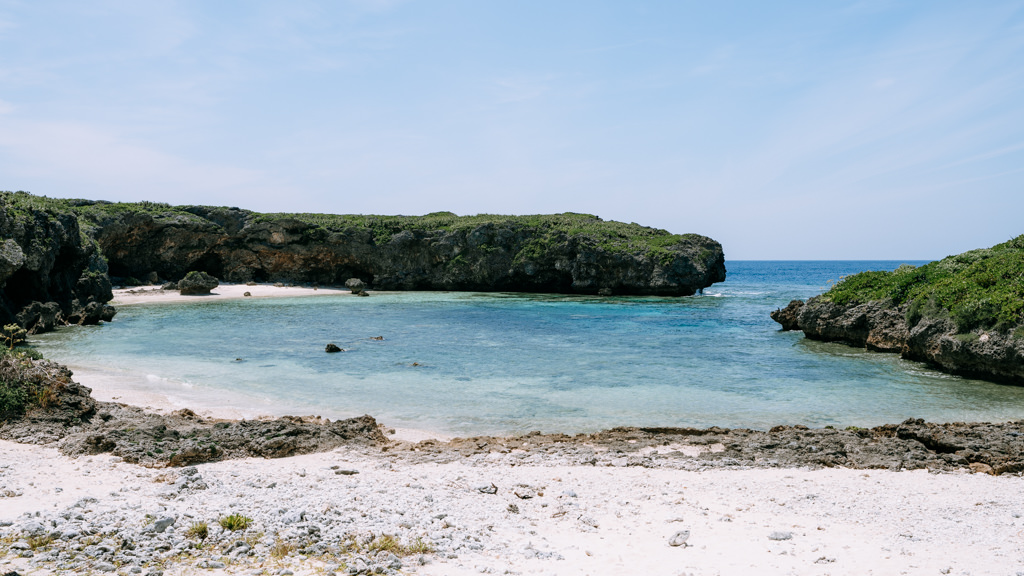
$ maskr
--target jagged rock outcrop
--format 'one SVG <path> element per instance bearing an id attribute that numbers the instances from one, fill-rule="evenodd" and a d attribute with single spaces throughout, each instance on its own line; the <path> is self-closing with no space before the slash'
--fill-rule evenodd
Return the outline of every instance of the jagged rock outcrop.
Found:
<path id="1" fill-rule="evenodd" d="M 610 249 L 604 238 L 554 228 L 542 222 L 532 226 L 509 218 L 472 226 L 431 229 L 417 227 L 380 229 L 343 223 L 320 225 L 290 217 L 270 217 L 234 208 L 185 207 L 166 211 L 124 211 L 91 214 L 98 241 L 114 276 L 139 277 L 154 271 L 161 277 L 176 279 L 193 270 L 204 271 L 229 282 L 285 282 L 339 285 L 354 277 L 379 290 L 452 290 L 546 292 L 596 294 L 602 289 L 617 294 L 689 295 L 726 278 L 722 247 L 712 239 L 696 235 L 670 237 L 667 232 L 635 227 L 663 238 L 672 238 L 672 244 L 655 248 Z M 600 219 L 579 215 L 582 220 L 600 226 Z"/>
<path id="2" fill-rule="evenodd" d="M 785 308 L 771 313 L 771 317 L 782 325 L 784 330 L 802 330 L 809 339 L 840 341 L 878 351 L 901 353 L 905 358 L 927 362 L 946 372 L 978 378 L 1024 385 L 1024 234 L 993 247 L 971 250 L 919 266 L 904 264 L 891 271 L 873 270 L 844 277 L 826 293 L 803 302 L 793 301 Z"/>
<path id="3" fill-rule="evenodd" d="M 907 306 L 897 306 L 890 300 L 873 301 L 860 304 L 836 304 L 819 296 L 811 298 L 805 302 L 793 301 L 785 308 L 771 313 L 772 318 L 781 324 L 784 330 L 802 330 L 806 337 L 817 340 L 841 342 L 878 351 L 899 353 L 905 358 L 927 362 L 944 371 L 965 376 L 1015 384 L 1024 385 L 1024 338 L 998 331 L 977 329 L 967 333 L 959 333 L 954 322 L 948 318 L 934 317 L 917 318 L 915 324 L 908 320 Z"/>
<path id="4" fill-rule="evenodd" d="M 116 311 L 106 304 L 112 297 L 106 264 L 94 243 L 81 233 L 77 216 L 69 210 L 56 210 L 50 207 L 34 207 L 29 196 L 0 193 L 0 324 L 17 323 L 34 333 L 52 330 L 55 325 L 70 324 L 92 324 L 111 319 Z"/>
<path id="5" fill-rule="evenodd" d="M 229 458 L 252 457 L 274 458 L 328 450 L 343 445 L 379 445 L 387 442 L 376 421 L 368 416 L 331 421 L 315 417 L 284 417 L 273 419 L 230 421 L 204 419 L 185 409 L 168 415 L 147 412 L 141 408 L 93 400 L 90 389 L 73 381 L 72 372 L 64 366 L 45 360 L 35 360 L 16 352 L 0 356 L 0 438 L 34 444 L 57 444 L 61 451 L 70 455 L 112 453 L 128 461 L 150 466 L 180 466 Z"/>
<path id="6" fill-rule="evenodd" d="M 182 295 L 197 295 L 210 294 L 212 290 L 219 285 L 219 281 L 214 277 L 204 272 L 197 271 L 187 273 L 186 276 L 176 283 L 176 287 Z"/>

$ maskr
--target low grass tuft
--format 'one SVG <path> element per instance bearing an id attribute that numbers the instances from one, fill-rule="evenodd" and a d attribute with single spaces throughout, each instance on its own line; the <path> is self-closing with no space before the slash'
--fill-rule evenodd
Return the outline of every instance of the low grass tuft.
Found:
<path id="1" fill-rule="evenodd" d="M 405 556 L 413 554 L 426 554 L 434 552 L 434 548 L 420 537 L 416 538 L 410 545 L 403 545 L 397 537 L 385 534 L 375 538 L 368 543 L 365 548 L 366 552 L 373 553 L 384 551 L 392 553 L 398 556 Z"/>
<path id="2" fill-rule="evenodd" d="M 235 513 L 221 518 L 219 521 L 219 525 L 226 530 L 233 531 L 244 530 L 249 527 L 252 522 L 252 519 L 243 515 Z"/>
<path id="3" fill-rule="evenodd" d="M 185 533 L 185 537 L 193 538 L 201 541 L 206 539 L 208 535 L 208 524 L 204 521 L 191 522 L 191 524 Z"/>
<path id="4" fill-rule="evenodd" d="M 406 554 L 429 554 L 435 551 L 433 547 L 428 543 L 418 536 L 413 542 L 405 548 Z"/>
<path id="5" fill-rule="evenodd" d="M 54 541 L 54 537 L 50 535 L 45 535 L 43 536 L 35 536 L 29 537 L 26 541 L 30 548 L 34 551 L 44 548 L 49 545 Z"/>
<path id="6" fill-rule="evenodd" d="M 296 549 L 295 545 L 284 540 L 276 539 L 270 549 L 270 553 L 273 558 L 280 559 L 287 556 Z"/>

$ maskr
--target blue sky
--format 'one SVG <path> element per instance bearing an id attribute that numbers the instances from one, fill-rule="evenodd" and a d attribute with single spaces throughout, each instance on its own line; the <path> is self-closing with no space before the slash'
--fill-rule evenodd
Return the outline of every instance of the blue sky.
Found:
<path id="1" fill-rule="evenodd" d="M 1008 240 L 1024 230 L 1024 2 L 873 1 L 789 2 L 414 1 L 384 0 L 258 2 L 0 1 L 0 188 L 54 196 L 243 206 L 254 210 L 419 214 L 446 209 L 460 214 L 578 212 L 714 237 L 724 245 L 727 259 L 931 259 Z"/>

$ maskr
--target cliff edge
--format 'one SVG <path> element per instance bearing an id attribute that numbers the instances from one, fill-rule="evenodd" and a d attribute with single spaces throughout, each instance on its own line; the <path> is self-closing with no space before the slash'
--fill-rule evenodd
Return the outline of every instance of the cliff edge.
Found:
<path id="1" fill-rule="evenodd" d="M 205 272 L 227 282 L 274 282 L 339 285 L 354 277 L 377 290 L 440 290 L 686 296 L 725 279 L 724 253 L 719 242 L 696 234 L 672 234 L 663 230 L 575 213 L 521 216 L 478 215 L 461 217 L 446 211 L 422 216 L 386 216 L 306 214 L 263 214 L 238 208 L 199 206 L 175 206 L 151 202 L 123 203 L 45 198 L 22 192 L 2 192 L 0 204 L 0 322 L 16 322 L 38 333 L 61 323 L 92 323 L 112 318 L 110 278 L 126 284 L 182 279 L 190 271 Z"/>
<path id="2" fill-rule="evenodd" d="M 92 324 L 111 319 L 116 311 L 105 303 L 112 299 L 111 286 L 107 273 L 107 267 L 96 243 L 80 230 L 77 216 L 68 206 L 61 207 L 24 193 L 0 192 L 0 325 L 16 323 L 32 332 L 50 331 L 56 324 Z"/>
<path id="3" fill-rule="evenodd" d="M 446 211 L 419 217 L 309 214 L 263 214 L 237 208 L 168 205 L 150 203 L 118 204 L 80 202 L 73 208 L 91 231 L 107 260 L 111 276 L 178 279 L 195 269 L 229 282 L 282 282 L 339 285 L 355 277 L 374 289 L 542 292 L 635 295 L 689 295 L 725 278 L 724 256 L 720 243 L 696 234 L 673 235 L 666 231 L 633 224 L 605 221 L 590 215 L 572 213 L 530 216 L 457 216 Z"/>
<path id="4" fill-rule="evenodd" d="M 770 316 L 786 330 L 802 330 L 807 338 L 842 342 L 878 351 L 899 353 L 905 358 L 927 362 L 946 372 L 981 379 L 1024 385 L 1024 239 L 1023 235 L 992 248 L 969 251 L 918 267 L 904 265 L 891 272 L 864 272 L 841 279 L 830 291 L 806 301 L 793 300 L 786 308 L 772 312 Z"/>

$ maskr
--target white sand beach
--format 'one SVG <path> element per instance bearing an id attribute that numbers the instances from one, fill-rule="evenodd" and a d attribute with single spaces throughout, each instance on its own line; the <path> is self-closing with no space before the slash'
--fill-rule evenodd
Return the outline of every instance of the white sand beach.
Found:
<path id="1" fill-rule="evenodd" d="M 236 460 L 199 465 L 191 477 L 179 469 L 145 469 L 106 455 L 69 459 L 52 448 L 0 442 L 0 532 L 10 535 L 42 525 L 59 539 L 91 531 L 129 538 L 141 549 L 154 545 L 170 561 L 163 574 L 323 574 L 373 562 L 373 554 L 268 556 L 275 541 L 315 537 L 329 546 L 359 535 L 367 540 L 385 533 L 407 543 L 419 538 L 435 543 L 436 552 L 403 556 L 394 572 L 439 575 L 478 574 L 822 575 L 914 574 L 1013 575 L 1024 569 L 1024 480 L 1018 476 L 849 470 L 759 469 L 692 472 L 637 468 L 493 465 L 481 458 L 450 464 L 404 462 L 379 452 L 346 449 L 276 460 Z M 17 535 L 3 540 L 0 571 L 47 575 L 57 570 L 41 553 L 25 559 L 11 544 L 28 540 Z M 216 526 L 217 520 L 234 512 L 254 520 L 246 533 L 226 534 Z M 200 550 L 183 533 L 194 521 L 208 521 L 212 534 Z M 237 556 L 223 550 L 247 535 L 255 541 L 252 552 Z M 81 553 L 73 573 L 109 568 Z M 162 535 L 145 533 L 153 518 L 174 520 Z M 117 573 L 133 573 L 127 552 Z"/>
<path id="2" fill-rule="evenodd" d="M 174 303 L 253 298 L 328 296 L 353 296 L 349 289 L 330 287 L 278 286 L 268 284 L 221 284 L 206 295 L 181 295 L 177 290 L 163 290 L 158 286 L 144 286 L 132 288 L 120 288 L 113 291 L 114 299 L 109 303 L 114 306 L 123 306 L 139 304 Z M 251 296 L 244 296 L 248 292 Z"/>

